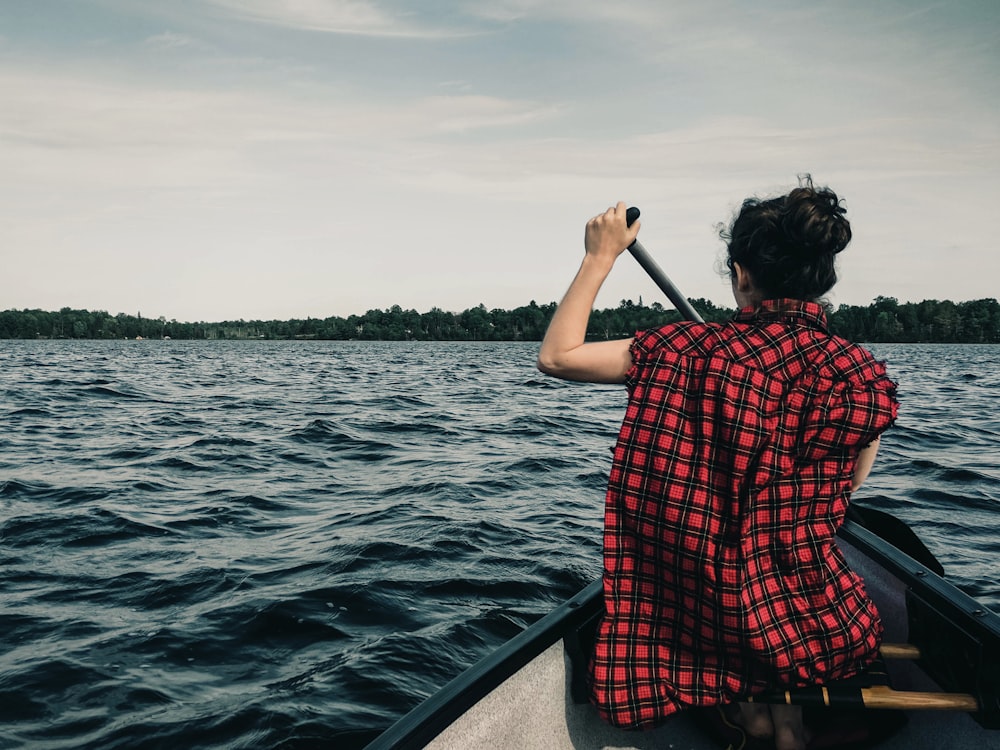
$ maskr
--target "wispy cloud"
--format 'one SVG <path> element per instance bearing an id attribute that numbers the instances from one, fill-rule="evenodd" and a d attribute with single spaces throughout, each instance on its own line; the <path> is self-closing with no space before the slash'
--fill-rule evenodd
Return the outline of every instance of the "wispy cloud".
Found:
<path id="1" fill-rule="evenodd" d="M 318 171 L 356 161 L 360 152 L 379 159 L 384 170 L 392 171 L 394 157 L 406 164 L 429 143 L 438 142 L 434 153 L 445 154 L 454 146 L 447 141 L 457 136 L 481 143 L 510 140 L 505 134 L 559 116 L 557 104 L 479 95 L 424 96 L 388 103 L 357 99 L 335 89 L 311 90 L 305 94 L 268 90 L 218 90 L 146 84 L 88 74 L 85 70 L 53 72 L 23 68 L 0 73 L 0 97 L 9 104 L 0 118 L 0 138 L 17 145 L 7 160 L 8 175 L 28 182 L 59 178 L 60 184 L 114 187 L 217 187 L 222 184 L 245 186 L 274 178 L 288 170 Z"/>
<path id="2" fill-rule="evenodd" d="M 186 35 L 167 31 L 162 33 L 146 38 L 144 42 L 148 47 L 159 49 L 175 49 L 193 47 L 199 44 L 193 37 Z"/>
<path id="3" fill-rule="evenodd" d="M 394 11 L 367 0 L 206 0 L 209 4 L 224 12 L 245 20 L 302 30 L 340 34 L 382 37 L 437 38 L 468 35 L 472 30 L 453 26 L 424 23 L 413 11 Z"/>
<path id="4" fill-rule="evenodd" d="M 460 7 L 470 15 L 495 21 L 510 22 L 527 19 L 560 20 L 574 23 L 585 22 L 618 22 L 624 24 L 662 22 L 676 15 L 675 11 L 665 4 L 643 0 L 637 0 L 627 4 L 609 3 L 604 0 L 496 0 L 489 3 L 463 2 Z"/>
<path id="5" fill-rule="evenodd" d="M 423 99 L 413 113 L 414 118 L 423 121 L 423 130 L 444 133 L 465 133 L 470 131 L 487 129 L 495 131 L 550 119 L 559 113 L 558 105 L 486 96 L 467 95 L 463 96 L 437 96 Z"/>

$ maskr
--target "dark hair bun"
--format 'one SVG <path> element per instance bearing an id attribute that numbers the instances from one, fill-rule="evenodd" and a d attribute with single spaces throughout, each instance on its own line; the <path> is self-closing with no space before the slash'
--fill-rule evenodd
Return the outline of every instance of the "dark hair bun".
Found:
<path id="1" fill-rule="evenodd" d="M 802 257 L 816 257 L 828 254 L 835 255 L 847 248 L 852 236 L 850 225 L 846 217 L 846 211 L 835 193 L 827 188 L 815 189 L 810 185 L 793 189 L 786 197 L 781 223 L 787 249 L 790 253 Z"/>
<path id="2" fill-rule="evenodd" d="M 739 212 L 728 229 L 722 229 L 720 236 L 727 242 L 728 252 L 726 263 L 732 274 L 736 262 L 749 272 L 758 293 L 771 297 L 786 297 L 800 299 L 817 299 L 836 283 L 835 256 L 846 248 L 852 236 L 845 209 L 837 195 L 828 188 L 814 188 L 810 175 L 801 175 L 799 187 L 784 196 L 762 200 L 751 198 L 745 200 Z"/>

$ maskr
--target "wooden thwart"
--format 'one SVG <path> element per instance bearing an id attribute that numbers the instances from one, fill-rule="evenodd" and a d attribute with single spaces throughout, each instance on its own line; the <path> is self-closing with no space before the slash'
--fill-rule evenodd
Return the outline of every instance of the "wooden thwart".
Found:
<path id="1" fill-rule="evenodd" d="M 874 708 L 919 710 L 953 710 L 969 712 L 976 712 L 981 709 L 974 695 L 962 693 L 897 691 L 884 685 L 860 690 L 865 707 Z"/>
<path id="2" fill-rule="evenodd" d="M 867 688 L 824 687 L 768 692 L 749 697 L 748 702 L 757 703 L 836 707 L 841 706 L 861 706 L 874 709 L 942 710 L 976 712 L 981 709 L 974 695 L 961 693 L 898 691 L 886 686 L 875 686 Z"/>
<path id="3" fill-rule="evenodd" d="M 785 690 L 775 690 L 749 697 L 748 702 L 810 706 L 861 706 L 874 709 L 942 710 L 978 712 L 981 708 L 976 696 L 965 693 L 907 691 L 896 691 L 887 684 L 865 686 L 844 683 L 825 686 L 815 686 Z M 918 647 L 908 644 L 883 644 L 879 652 L 883 658 L 916 660 L 922 658 Z M 875 679 L 888 676 L 877 672 L 870 675 Z"/>
<path id="4" fill-rule="evenodd" d="M 903 644 L 883 643 L 880 649 L 880 653 L 884 658 L 893 659 L 898 659 L 917 660 L 923 657 L 919 648 L 911 644 Z"/>

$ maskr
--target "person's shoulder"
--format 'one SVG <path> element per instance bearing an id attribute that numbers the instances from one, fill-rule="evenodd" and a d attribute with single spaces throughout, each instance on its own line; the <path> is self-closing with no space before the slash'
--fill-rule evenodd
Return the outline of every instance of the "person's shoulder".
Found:
<path id="1" fill-rule="evenodd" d="M 827 366 L 833 370 L 833 374 L 839 379 L 844 379 L 859 383 L 869 383 L 874 380 L 886 377 L 886 362 L 877 358 L 863 345 L 855 343 L 836 335 L 831 335 L 826 347 L 828 353 Z"/>
<path id="2" fill-rule="evenodd" d="M 664 325 L 660 327 L 636 332 L 634 346 L 642 351 L 651 352 L 664 347 L 676 351 L 688 351 L 694 349 L 701 349 L 709 342 L 717 339 L 724 324 L 687 321 L 683 321 Z"/>

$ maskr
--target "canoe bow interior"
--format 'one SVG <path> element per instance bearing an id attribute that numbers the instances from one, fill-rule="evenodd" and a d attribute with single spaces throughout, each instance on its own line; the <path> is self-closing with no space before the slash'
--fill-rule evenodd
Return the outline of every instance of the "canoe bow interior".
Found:
<path id="1" fill-rule="evenodd" d="M 590 704 L 578 702 L 580 690 L 579 673 L 574 684 L 571 654 L 574 633 L 601 609 L 601 587 L 597 581 L 459 677 L 393 725 L 368 746 L 368 750 L 394 750 L 425 747 L 435 750 L 464 750 L 472 748 L 607 749 L 716 748 L 715 744 L 682 712 L 654 730 L 637 732 L 616 729 L 602 722 Z M 971 666 L 988 699 L 996 700 L 1000 669 L 1000 616 L 980 608 L 976 601 L 862 528 L 849 522 L 842 531 L 839 542 L 849 563 L 863 578 L 882 615 L 886 642 L 908 643 L 912 619 L 908 613 L 915 606 L 945 611 L 942 624 L 916 625 L 930 628 L 923 638 L 944 641 L 933 627 L 946 627 L 955 632 L 954 640 L 973 639 L 961 652 L 945 649 L 939 659 L 975 660 L 970 654 L 979 654 L 980 664 Z M 893 750 L 1000 748 L 1000 729 L 987 729 L 980 723 L 995 721 L 1000 714 L 995 704 L 976 721 L 970 714 L 952 711 L 907 711 L 907 726 L 877 747 Z M 944 689 L 924 672 L 919 661 L 895 659 L 888 661 L 893 687 L 898 690 L 937 691 Z M 960 669 L 955 679 L 969 679 Z"/>

